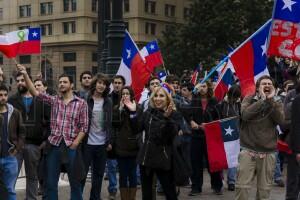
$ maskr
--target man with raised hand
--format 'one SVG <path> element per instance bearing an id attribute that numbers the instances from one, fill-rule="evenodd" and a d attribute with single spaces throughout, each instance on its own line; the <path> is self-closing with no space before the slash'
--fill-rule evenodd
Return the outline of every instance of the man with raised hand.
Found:
<path id="1" fill-rule="evenodd" d="M 71 200 L 82 200 L 81 184 L 80 183 L 81 179 L 80 175 L 75 173 L 82 173 L 83 169 L 78 170 L 78 166 L 82 166 L 82 159 L 75 159 L 79 151 L 76 150 L 88 129 L 88 110 L 87 103 L 82 99 L 73 94 L 73 81 L 71 77 L 65 74 L 60 75 L 59 78 L 58 90 L 59 94 L 54 96 L 43 93 L 39 93 L 35 88 L 26 71 L 26 68 L 22 65 L 18 64 L 17 67 L 19 72 L 23 74 L 27 86 L 31 94 L 41 99 L 51 105 L 51 123 L 50 121 L 51 132 L 48 138 L 51 147 L 47 156 L 47 165 L 48 167 L 47 172 L 48 176 L 47 185 L 47 189 L 48 199 L 54 200 L 58 200 L 58 183 L 61 165 L 64 164 L 67 170 L 69 180 L 71 189 Z"/>

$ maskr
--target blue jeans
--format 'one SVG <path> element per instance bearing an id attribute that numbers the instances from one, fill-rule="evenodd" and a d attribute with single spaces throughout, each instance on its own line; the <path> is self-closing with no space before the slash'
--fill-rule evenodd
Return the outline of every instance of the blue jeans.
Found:
<path id="1" fill-rule="evenodd" d="M 72 178 L 71 172 L 73 168 L 76 154 L 76 150 L 71 149 L 67 147 L 62 143 L 59 147 L 55 146 L 51 146 L 51 148 L 47 156 L 47 175 L 48 173 L 47 182 L 47 189 L 48 199 L 51 200 L 58 200 L 58 184 L 60 173 L 61 165 L 61 161 L 64 159 L 65 155 L 68 161 L 68 162 L 64 164 L 66 168 L 69 179 L 69 181 L 71 189 L 71 200 L 83 200 L 82 195 L 80 182 Z M 64 154 L 64 148 L 68 148 L 65 151 L 66 154 Z"/>
<path id="2" fill-rule="evenodd" d="M 279 153 L 277 152 L 275 153 L 276 159 L 276 161 L 274 175 L 274 180 L 277 181 L 281 180 L 282 179 L 281 168 L 280 164 Z"/>
<path id="3" fill-rule="evenodd" d="M 1 188 L 0 193 L 0 197 L 4 199 L 11 200 L 16 200 L 15 184 L 17 179 L 18 173 L 18 163 L 16 157 L 12 156 L 8 156 L 6 157 L 1 157 L 0 160 L 0 177 L 1 181 L 5 188 L 3 188 L 4 190 L 4 192 Z"/>
<path id="4" fill-rule="evenodd" d="M 116 193 L 117 191 L 117 175 L 116 177 L 117 169 L 117 161 L 114 159 L 108 159 L 107 162 L 107 173 L 109 182 L 108 191 L 110 193 Z"/>
<path id="5" fill-rule="evenodd" d="M 87 175 L 90 165 L 92 169 L 92 185 L 90 193 L 90 200 L 100 200 L 101 198 L 101 192 L 102 184 L 105 168 L 107 154 L 106 151 L 106 146 L 104 145 L 89 145 L 87 144 L 84 151 L 83 156 L 84 154 L 84 160 L 86 172 Z M 84 187 L 86 179 L 82 181 L 82 192 Z"/>
<path id="6" fill-rule="evenodd" d="M 120 188 L 128 188 L 126 187 L 132 188 L 136 188 L 137 184 L 137 175 L 136 171 L 137 169 L 136 158 L 134 157 L 123 157 L 117 159 L 119 168 L 119 184 Z"/>
<path id="7" fill-rule="evenodd" d="M 227 171 L 227 184 L 235 184 L 236 180 L 237 168 L 235 167 L 231 168 L 230 167 Z"/>

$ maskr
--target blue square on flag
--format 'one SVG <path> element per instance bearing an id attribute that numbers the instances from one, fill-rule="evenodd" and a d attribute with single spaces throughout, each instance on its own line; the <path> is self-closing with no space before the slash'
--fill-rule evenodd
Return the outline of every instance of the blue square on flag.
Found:
<path id="1" fill-rule="evenodd" d="M 239 139 L 238 124 L 238 119 L 236 118 L 232 118 L 234 119 L 223 121 L 222 120 L 221 125 L 223 141 L 226 142 L 233 141 Z"/>
<path id="2" fill-rule="evenodd" d="M 28 39 L 29 41 L 34 40 L 40 40 L 41 37 L 40 34 L 41 33 L 40 28 L 29 28 Z"/>
<path id="3" fill-rule="evenodd" d="M 286 21 L 290 21 L 295 23 L 299 23 L 300 21 L 300 14 L 299 16 L 300 10 L 300 0 L 278 0 L 276 1 L 275 2 L 275 7 L 273 17 L 274 19 L 278 19 Z"/>
<path id="4" fill-rule="evenodd" d="M 160 78 L 167 76 L 166 72 L 165 71 L 161 71 L 157 73 L 158 78 L 162 79 Z"/>
<path id="5" fill-rule="evenodd" d="M 156 41 L 151 41 L 153 42 L 149 42 L 146 46 L 148 53 L 151 54 L 156 52 L 160 50 L 159 49 L 158 45 Z"/>

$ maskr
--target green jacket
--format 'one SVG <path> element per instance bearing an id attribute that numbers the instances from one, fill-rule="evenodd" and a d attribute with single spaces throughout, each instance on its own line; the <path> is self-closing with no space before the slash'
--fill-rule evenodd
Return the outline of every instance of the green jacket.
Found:
<path id="1" fill-rule="evenodd" d="M 260 99 L 256 96 L 252 96 L 245 97 L 242 103 L 241 108 L 241 124 L 240 139 L 241 147 L 254 151 L 263 153 L 266 152 L 272 152 L 276 151 L 277 145 L 277 139 L 276 126 L 284 123 L 284 116 L 283 105 L 279 98 L 276 97 L 271 100 L 264 100 Z"/>

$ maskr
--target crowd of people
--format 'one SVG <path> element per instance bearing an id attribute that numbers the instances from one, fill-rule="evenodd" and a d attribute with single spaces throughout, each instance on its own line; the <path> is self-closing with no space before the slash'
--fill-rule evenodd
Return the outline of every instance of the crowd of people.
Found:
<path id="1" fill-rule="evenodd" d="M 224 171 L 210 172 L 209 166 L 204 124 L 217 120 L 233 117 L 239 117 L 239 131 L 241 148 L 238 167 L 227 168 L 227 190 L 235 192 L 235 200 L 247 200 L 252 183 L 256 176 L 257 184 L 256 199 L 263 200 L 270 198 L 271 185 L 275 184 L 285 188 L 285 182 L 282 176 L 283 164 L 287 163 L 286 200 L 297 200 L 299 194 L 300 130 L 300 122 L 297 116 L 300 111 L 300 93 L 299 71 L 298 64 L 288 59 L 275 58 L 269 62 L 270 76 L 262 76 L 256 82 L 256 92 L 243 98 L 238 81 L 229 89 L 222 101 L 218 102 L 214 95 L 214 83 L 209 80 L 194 86 L 190 81 L 190 75 L 179 78 L 175 75 L 168 75 L 164 83 L 157 76 L 151 76 L 139 101 L 135 99 L 136 95 L 131 87 L 126 85 L 125 78 L 118 74 L 111 79 L 103 73 L 93 75 L 89 70 L 80 74 L 81 90 L 73 91 L 73 78 L 65 74 L 59 75 L 57 94 L 49 94 L 46 82 L 42 79 L 32 80 L 25 66 L 18 64 L 15 77 L 17 92 L 9 96 L 2 69 L 0 69 L 0 199 L 16 200 L 15 184 L 23 162 L 25 167 L 26 179 L 26 200 L 37 200 L 40 191 L 43 199 L 58 200 L 58 183 L 61 172 L 67 173 L 70 186 L 70 200 L 82 200 L 88 174 L 91 173 L 91 186 L 89 200 L 101 200 L 102 182 L 106 173 L 109 180 L 109 199 L 115 199 L 118 188 L 122 200 L 135 200 L 137 189 L 141 184 L 142 200 L 152 200 L 156 194 L 163 194 L 167 200 L 177 200 L 180 196 L 180 186 L 187 186 L 191 188 L 188 196 L 196 196 L 202 193 L 204 171 L 207 167 L 210 177 L 211 187 L 215 195 L 222 195 L 224 189 L 223 180 Z M 117 171 L 119 175 L 119 189 L 117 185 Z M 278 143 L 282 144 L 280 149 Z"/>

